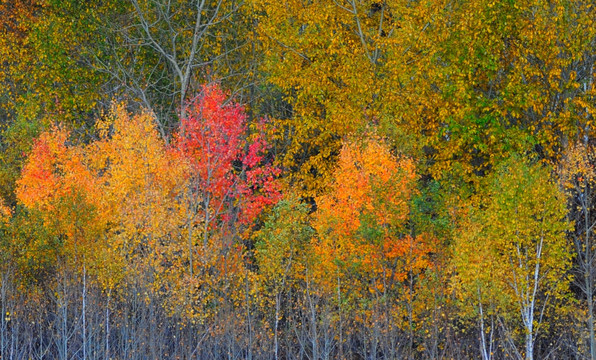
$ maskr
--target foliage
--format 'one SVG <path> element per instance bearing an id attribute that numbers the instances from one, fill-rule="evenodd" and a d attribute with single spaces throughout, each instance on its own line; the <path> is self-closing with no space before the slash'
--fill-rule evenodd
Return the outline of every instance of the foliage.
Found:
<path id="1" fill-rule="evenodd" d="M 392 155 L 383 139 L 372 137 L 361 142 L 355 141 L 344 144 L 340 154 L 338 166 L 334 174 L 329 193 L 317 198 L 317 210 L 315 214 L 314 226 L 318 234 L 318 239 L 313 245 L 319 264 L 313 275 L 327 296 L 335 299 L 339 314 L 338 327 L 346 326 L 343 336 L 350 335 L 354 330 L 362 326 L 390 330 L 395 327 L 407 330 L 408 308 L 414 299 L 408 290 L 430 265 L 431 239 L 424 234 L 410 235 L 407 225 L 410 213 L 411 196 L 416 192 L 416 175 L 413 162 L 406 158 L 399 159 Z M 344 316 L 355 322 L 352 326 L 341 325 Z"/>
<path id="2" fill-rule="evenodd" d="M 212 226 L 217 226 L 218 221 L 228 222 L 237 221 L 241 224 L 251 223 L 264 207 L 275 203 L 279 196 L 279 190 L 274 180 L 279 174 L 279 170 L 273 166 L 267 156 L 268 145 L 263 135 L 258 133 L 247 141 L 243 140 L 246 132 L 246 116 L 241 105 L 225 104 L 225 96 L 219 87 L 212 85 L 204 87 L 202 93 L 189 106 L 188 112 L 189 116 L 181 121 L 180 130 L 176 138 L 174 146 L 180 154 L 189 163 L 189 211 L 201 214 L 197 216 L 203 221 L 205 246 Z"/>
<path id="3" fill-rule="evenodd" d="M 595 153 L 592 145 L 583 143 L 576 143 L 568 147 L 565 152 L 559 168 L 560 183 L 569 199 L 568 219 L 575 225 L 569 235 L 573 246 L 573 263 L 574 283 L 579 289 L 581 293 L 581 300 L 585 300 L 587 307 L 587 317 L 588 339 L 590 347 L 590 355 L 596 358 L 596 342 L 594 326 L 594 299 L 595 269 L 594 265 L 595 255 L 595 247 L 593 230 L 595 222 L 594 215 L 592 211 L 595 199 L 593 191 L 596 185 L 596 173 L 594 167 Z"/>
<path id="4" fill-rule="evenodd" d="M 464 287 L 463 297 L 467 297 L 479 310 L 483 306 L 491 311 L 498 309 L 500 316 L 505 316 L 513 307 L 522 324 L 525 349 L 520 351 L 528 359 L 533 358 L 534 342 L 539 331 L 543 326 L 542 319 L 545 310 L 567 294 L 569 283 L 568 271 L 570 264 L 570 254 L 565 236 L 569 228 L 566 219 L 565 198 L 551 177 L 549 169 L 539 164 L 532 164 L 516 156 L 499 167 L 491 181 L 488 191 L 476 209 L 471 212 L 470 219 L 456 245 L 456 260 L 458 276 Z"/>
<path id="5" fill-rule="evenodd" d="M 460 1 L 453 2 L 361 1 L 357 0 L 277 3 L 255 0 L 255 6 L 260 12 L 259 33 L 267 49 L 264 68 L 272 82 L 283 89 L 293 107 L 294 116 L 284 123 L 292 141 L 284 163 L 293 169 L 292 176 L 306 194 L 315 195 L 327 184 L 343 137 L 378 123 L 384 134 L 392 137 L 414 156 L 427 158 L 431 173 L 438 178 L 456 172 L 473 182 L 513 152 L 520 152 L 535 145 L 541 156 L 556 158 L 558 149 L 567 137 L 591 133 L 593 115 L 590 103 L 594 97 L 593 79 L 594 25 L 594 7 L 587 1 L 526 2 Z"/>
<path id="6" fill-rule="evenodd" d="M 0 358 L 253 359 L 413 359 L 518 358 L 596 359 L 594 209 L 594 131 L 596 6 L 589 0 L 472 1 L 332 0 L 307 1 L 165 0 L 95 1 L 5 0 L 0 5 Z"/>

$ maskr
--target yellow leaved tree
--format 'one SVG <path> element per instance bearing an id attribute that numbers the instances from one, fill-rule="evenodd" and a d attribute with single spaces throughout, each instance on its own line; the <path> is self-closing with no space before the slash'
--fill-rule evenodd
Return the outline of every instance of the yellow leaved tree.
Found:
<path id="1" fill-rule="evenodd" d="M 551 176 L 549 168 L 514 157 L 499 166 L 490 180 L 487 192 L 470 212 L 460 235 L 456 238 L 454 250 L 457 276 L 462 286 L 462 295 L 475 306 L 475 314 L 480 318 L 481 352 L 484 358 L 490 358 L 491 339 L 484 337 L 492 331 L 484 322 L 486 316 L 493 315 L 499 316 L 503 323 L 520 322 L 522 335 L 521 346 L 512 347 L 514 352 L 528 360 L 534 359 L 534 346 L 538 333 L 549 325 L 543 321 L 545 312 L 550 310 L 567 294 L 569 282 L 568 271 L 571 261 L 565 233 L 569 228 L 566 218 L 566 199 Z M 503 329 L 506 334 L 512 329 Z"/>

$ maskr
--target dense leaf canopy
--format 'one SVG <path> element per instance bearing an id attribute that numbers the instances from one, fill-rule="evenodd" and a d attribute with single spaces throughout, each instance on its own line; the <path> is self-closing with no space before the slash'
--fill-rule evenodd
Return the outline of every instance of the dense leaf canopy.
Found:
<path id="1" fill-rule="evenodd" d="M 593 0 L 315 0 L 91 0 L 3 0 L 0 6 L 0 358 L 12 359 L 428 359 L 596 359 L 596 169 L 596 6 Z"/>

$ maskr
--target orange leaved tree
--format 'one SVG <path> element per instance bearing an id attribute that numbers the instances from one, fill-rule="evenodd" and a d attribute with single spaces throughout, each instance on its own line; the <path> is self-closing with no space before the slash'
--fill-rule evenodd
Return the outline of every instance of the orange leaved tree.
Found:
<path id="1" fill-rule="evenodd" d="M 360 142 L 356 141 L 346 142 L 342 148 L 329 192 L 316 200 L 318 208 L 315 214 L 315 228 L 318 233 L 315 251 L 321 263 L 317 277 L 323 290 L 336 298 L 338 310 L 339 349 L 342 354 L 344 335 L 350 335 L 350 330 L 344 328 L 343 320 L 344 312 L 353 311 L 359 314 L 350 318 L 363 323 L 353 325 L 379 329 L 379 333 L 397 331 L 405 309 L 398 304 L 410 301 L 406 283 L 412 280 L 411 276 L 418 276 L 428 264 L 428 248 L 420 237 L 411 236 L 407 227 L 410 211 L 410 199 L 416 191 L 417 174 L 411 159 L 395 157 L 381 138 L 372 137 Z"/>
<path id="2" fill-rule="evenodd" d="M 46 227 L 56 236 L 63 239 L 62 243 L 64 254 L 75 259 L 92 254 L 88 251 L 92 248 L 102 229 L 106 224 L 106 220 L 96 215 L 102 213 L 103 206 L 97 181 L 87 164 L 82 150 L 74 146 L 67 146 L 69 139 L 69 133 L 63 129 L 54 128 L 42 134 L 36 141 L 21 174 L 21 178 L 18 180 L 16 193 L 19 202 L 29 210 L 40 213 Z"/>

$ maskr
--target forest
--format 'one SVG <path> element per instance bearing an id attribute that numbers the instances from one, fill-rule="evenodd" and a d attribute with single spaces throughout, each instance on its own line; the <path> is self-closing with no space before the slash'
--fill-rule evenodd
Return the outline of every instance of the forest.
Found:
<path id="1" fill-rule="evenodd" d="M 108 360 L 113 359 L 374 360 L 391 359 L 596 359 L 596 2 L 589 0 L 0 0 L 0 359 Z"/>

